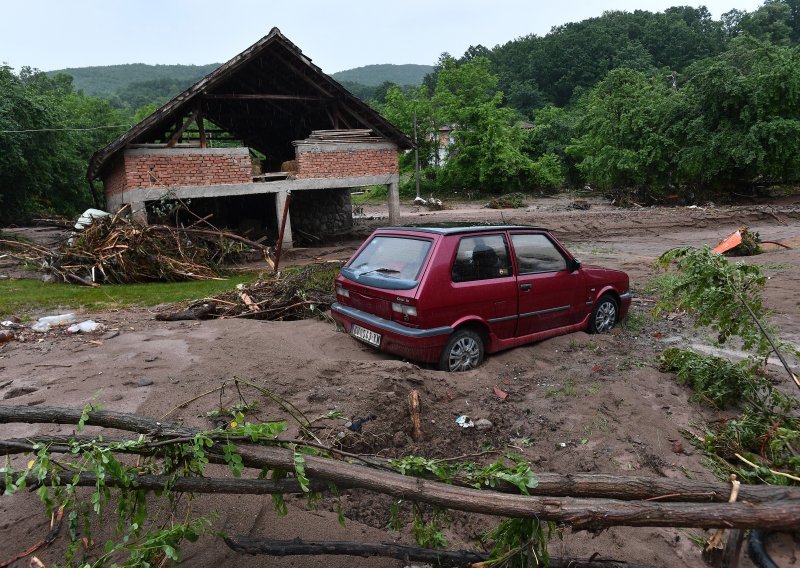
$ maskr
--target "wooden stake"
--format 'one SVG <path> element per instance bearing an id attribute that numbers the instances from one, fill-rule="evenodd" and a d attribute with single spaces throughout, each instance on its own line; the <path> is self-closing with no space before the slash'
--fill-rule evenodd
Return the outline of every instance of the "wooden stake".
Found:
<path id="1" fill-rule="evenodd" d="M 412 428 L 412 439 L 418 442 L 422 440 L 421 419 L 420 415 L 421 407 L 419 394 L 417 390 L 412 390 L 409 394 L 409 410 L 411 418 Z"/>

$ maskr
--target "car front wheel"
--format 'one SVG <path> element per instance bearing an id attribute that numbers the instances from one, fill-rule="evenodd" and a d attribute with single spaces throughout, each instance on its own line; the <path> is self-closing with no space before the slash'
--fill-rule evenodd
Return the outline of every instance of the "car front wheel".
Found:
<path id="1" fill-rule="evenodd" d="M 483 359 L 484 353 L 484 348 L 483 341 L 479 334 L 469 329 L 462 329 L 453 333 L 444 349 L 440 358 L 439 366 L 440 370 L 454 372 L 467 371 L 475 368 L 479 366 Z"/>
<path id="2" fill-rule="evenodd" d="M 596 303 L 592 311 L 589 322 L 589 333 L 605 333 L 610 331 L 614 326 L 617 320 L 618 307 L 614 298 L 608 295 L 603 295 Z"/>

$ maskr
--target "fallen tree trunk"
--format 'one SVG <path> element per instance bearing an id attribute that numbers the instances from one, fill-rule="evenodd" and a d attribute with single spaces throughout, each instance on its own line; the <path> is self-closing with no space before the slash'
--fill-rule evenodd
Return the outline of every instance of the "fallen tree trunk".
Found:
<path id="1" fill-rule="evenodd" d="M 296 479 L 257 479 L 162 476 L 152 475 L 129 476 L 127 484 L 111 477 L 103 478 L 103 484 L 112 487 L 128 487 L 149 490 L 161 490 L 167 488 L 176 492 L 210 494 L 247 494 L 256 495 L 305 493 Z M 51 486 L 75 485 L 85 487 L 95 487 L 98 479 L 93 473 L 79 473 L 77 482 L 73 483 L 72 474 L 66 473 L 58 479 L 51 475 L 44 484 Z M 330 484 L 317 480 L 309 480 L 308 487 L 310 491 L 321 492 L 327 490 Z M 43 484 L 27 479 L 27 487 L 37 487 Z M 5 481 L 0 477 L 0 493 L 5 490 Z M 20 474 L 14 474 L 12 478 L 17 479 Z"/>
<path id="2" fill-rule="evenodd" d="M 276 540 L 255 538 L 242 535 L 233 535 L 224 538 L 225 543 L 234 551 L 252 555 L 287 556 L 308 555 L 343 555 L 365 557 L 387 557 L 399 559 L 408 562 L 423 562 L 445 567 L 462 566 L 483 562 L 489 559 L 489 554 L 469 551 L 451 551 L 423 548 L 392 543 L 366 544 L 344 541 L 304 541 L 299 539 L 289 540 Z M 587 560 L 560 558 L 550 558 L 549 568 L 652 568 L 647 566 L 637 565 L 615 560 Z"/>
<path id="3" fill-rule="evenodd" d="M 631 476 L 619 476 L 604 474 L 562 474 L 546 473 L 536 473 L 538 486 L 529 490 L 529 494 L 535 496 L 605 498 L 609 499 L 669 502 L 727 502 L 731 485 L 723 483 Z M 10 454 L 32 452 L 42 445 L 47 445 L 50 453 L 68 453 L 72 450 L 68 444 L 69 440 L 84 441 L 95 440 L 91 435 L 41 437 L 0 440 L 0 454 Z M 741 485 L 738 501 L 749 503 L 760 503 L 785 500 L 800 500 L 800 488 L 791 486 L 757 485 Z M 498 492 L 519 494 L 518 488 L 509 484 L 493 488 Z M 153 455 L 157 449 L 139 448 L 134 453 L 141 455 Z M 209 460 L 213 463 L 226 463 L 220 456 L 208 455 Z M 111 443 L 124 441 L 123 439 L 105 437 L 105 442 Z M 232 492 L 239 493 L 249 493 L 243 488 Z M 345 484 L 340 484 L 340 488 L 346 488 Z M 453 483 L 458 487 L 464 484 Z"/>
<path id="4" fill-rule="evenodd" d="M 507 494 L 450 485 L 440 482 L 405 476 L 392 472 L 309 455 L 304 457 L 305 475 L 341 486 L 366 489 L 400 498 L 436 505 L 446 508 L 489 515 L 522 518 L 534 518 L 568 524 L 575 529 L 594 529 L 617 525 L 634 526 L 667 526 L 717 528 L 742 528 L 765 527 L 794 530 L 800 529 L 800 500 L 751 504 L 740 503 L 702 504 L 649 501 L 625 501 L 606 499 L 557 498 Z M 87 412 L 86 424 L 122 429 L 163 437 L 167 431 L 174 436 L 192 436 L 195 432 L 184 427 L 123 413 Z M 77 423 L 83 411 L 51 407 L 15 407 L 0 404 L 0 422 L 36 422 Z M 237 451 L 246 467 L 294 469 L 294 452 L 285 448 L 240 444 Z"/>
<path id="5" fill-rule="evenodd" d="M 794 530 L 800 528 L 800 501 L 772 502 L 758 504 L 728 503 L 702 504 L 647 501 L 625 501 L 606 499 L 561 498 L 514 495 L 450 485 L 312 456 L 305 456 L 305 472 L 309 477 L 324 479 L 338 485 L 367 489 L 402 499 L 423 502 L 446 508 L 495 516 L 530 518 L 565 523 L 576 529 L 594 529 L 617 525 L 632 526 L 664 526 L 718 528 L 748 528 L 764 526 Z M 260 467 L 268 466 L 291 470 L 293 462 L 293 453 L 280 448 L 240 446 L 239 450 L 244 463 Z"/>
<path id="6" fill-rule="evenodd" d="M 531 495 L 607 498 L 611 499 L 692 502 L 727 502 L 731 488 L 729 484 L 724 483 L 601 474 L 573 474 L 537 473 L 538 486 L 529 490 Z M 115 429 L 151 435 L 156 438 L 178 436 L 182 437 L 195 435 L 196 430 L 172 422 L 160 422 L 150 418 L 110 411 L 89 411 L 86 425 Z M 41 423 L 76 424 L 82 414 L 81 410 L 47 406 L 23 407 L 0 404 L 0 423 Z M 800 488 L 789 486 L 757 485 L 742 485 L 739 494 L 739 501 L 754 503 L 783 500 L 800 500 Z M 67 436 L 43 437 L 0 441 L 0 450 L 4 453 L 32 451 L 34 443 L 57 444 L 50 449 L 62 453 L 69 450 L 66 444 L 70 438 L 91 440 L 92 436 Z M 507 485 L 508 492 L 519 493 L 516 488 Z M 261 467 L 257 462 L 253 467 Z"/>

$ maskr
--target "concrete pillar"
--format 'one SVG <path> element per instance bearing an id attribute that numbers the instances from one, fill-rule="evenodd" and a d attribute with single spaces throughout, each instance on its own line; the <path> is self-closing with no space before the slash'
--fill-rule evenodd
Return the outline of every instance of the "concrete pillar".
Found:
<path id="1" fill-rule="evenodd" d="M 283 217 L 283 215 L 288 193 L 285 191 L 280 191 L 275 194 L 276 198 L 275 200 L 278 228 L 279 233 L 280 231 L 280 227 Z M 282 249 L 290 249 L 293 245 L 293 241 L 291 225 L 290 215 L 287 213 L 283 236 L 283 240 Z"/>
<path id="2" fill-rule="evenodd" d="M 143 224 L 147 224 L 147 214 L 145 205 L 145 201 L 130 201 L 130 208 L 131 216 L 132 220 Z"/>
<path id="3" fill-rule="evenodd" d="M 399 181 L 396 176 L 387 186 L 388 188 L 388 198 L 389 220 L 390 225 L 400 225 L 400 211 L 399 188 Z"/>

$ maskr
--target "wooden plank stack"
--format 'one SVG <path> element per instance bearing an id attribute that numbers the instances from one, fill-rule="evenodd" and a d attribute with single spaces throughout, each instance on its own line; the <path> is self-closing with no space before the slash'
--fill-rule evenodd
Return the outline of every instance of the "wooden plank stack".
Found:
<path id="1" fill-rule="evenodd" d="M 383 142 L 384 139 L 375 135 L 371 129 L 338 129 L 334 130 L 314 130 L 305 141 L 310 142 L 339 143 L 364 143 Z"/>

